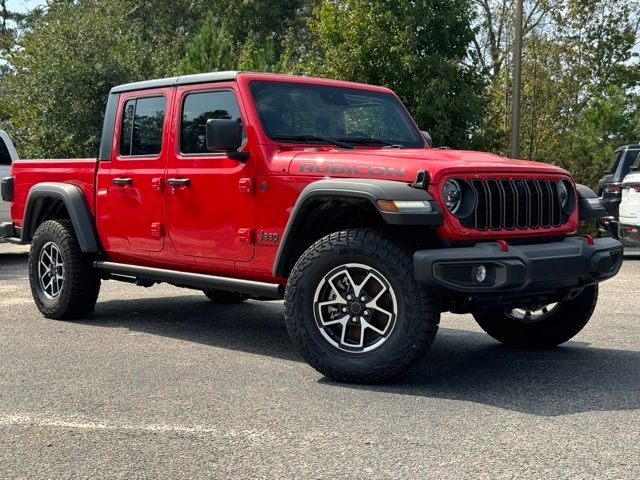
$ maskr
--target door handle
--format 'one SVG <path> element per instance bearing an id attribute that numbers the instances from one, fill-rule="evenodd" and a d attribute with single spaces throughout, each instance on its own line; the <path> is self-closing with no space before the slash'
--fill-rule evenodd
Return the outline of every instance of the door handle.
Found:
<path id="1" fill-rule="evenodd" d="M 133 184 L 133 182 L 132 178 L 127 178 L 122 177 L 118 178 L 114 178 L 113 180 L 113 184 L 119 186 L 129 186 Z"/>
<path id="2" fill-rule="evenodd" d="M 192 181 L 188 178 L 171 178 L 167 180 L 167 184 L 173 187 L 186 187 L 190 186 L 191 182 Z"/>

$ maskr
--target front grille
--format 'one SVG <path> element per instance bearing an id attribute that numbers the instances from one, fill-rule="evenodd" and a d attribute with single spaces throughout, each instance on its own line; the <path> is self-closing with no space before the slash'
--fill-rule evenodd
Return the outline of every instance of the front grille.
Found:
<path id="1" fill-rule="evenodd" d="M 469 182 L 470 187 L 474 192 L 477 200 L 474 208 L 470 213 L 460 220 L 463 226 L 479 230 L 505 230 L 535 228 L 548 228 L 560 226 L 568 220 L 567 216 L 563 213 L 558 192 L 558 180 L 536 179 L 474 179 Z"/>

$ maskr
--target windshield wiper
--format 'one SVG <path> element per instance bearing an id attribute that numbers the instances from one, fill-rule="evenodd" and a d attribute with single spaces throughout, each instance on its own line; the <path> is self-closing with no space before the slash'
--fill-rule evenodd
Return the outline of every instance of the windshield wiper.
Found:
<path id="1" fill-rule="evenodd" d="M 344 138 L 338 138 L 339 141 L 356 143 L 357 144 L 376 144 L 383 145 L 388 147 L 397 148 L 404 148 L 404 145 L 395 144 L 388 142 L 384 140 L 372 137 L 346 137 Z"/>
<path id="2" fill-rule="evenodd" d="M 276 140 L 284 140 L 301 141 L 310 142 L 319 141 L 327 143 L 338 146 L 342 148 L 349 149 L 353 149 L 354 146 L 332 138 L 320 136 L 303 134 L 305 135 L 274 135 L 269 138 Z"/>

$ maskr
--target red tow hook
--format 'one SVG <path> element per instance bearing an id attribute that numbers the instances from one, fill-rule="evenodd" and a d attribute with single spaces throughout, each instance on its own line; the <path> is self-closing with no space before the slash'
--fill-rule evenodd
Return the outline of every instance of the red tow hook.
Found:
<path id="1" fill-rule="evenodd" d="M 588 245 L 593 246 L 594 244 L 594 240 L 592 236 L 587 234 L 584 234 L 583 237 L 584 238 L 586 239 Z"/>
<path id="2" fill-rule="evenodd" d="M 508 244 L 503 240 L 497 240 L 497 242 L 500 247 L 502 252 L 508 252 L 509 250 Z"/>

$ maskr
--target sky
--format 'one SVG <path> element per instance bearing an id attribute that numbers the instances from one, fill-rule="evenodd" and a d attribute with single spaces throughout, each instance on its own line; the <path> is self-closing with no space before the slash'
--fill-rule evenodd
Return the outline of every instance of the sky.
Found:
<path id="1" fill-rule="evenodd" d="M 46 4 L 44 0 L 8 0 L 7 6 L 10 11 L 14 11 L 23 12 L 33 8 L 37 6 Z"/>

